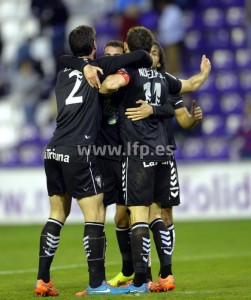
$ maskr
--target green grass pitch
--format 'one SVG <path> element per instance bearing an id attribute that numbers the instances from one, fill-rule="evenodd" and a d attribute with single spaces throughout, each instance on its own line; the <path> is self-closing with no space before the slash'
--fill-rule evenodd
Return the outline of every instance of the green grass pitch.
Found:
<path id="1" fill-rule="evenodd" d="M 202 300 L 228 300 L 251 299 L 251 220 L 232 220 L 228 221 L 180 222 L 175 223 L 176 233 L 176 242 L 173 260 L 173 269 L 177 285 L 175 290 L 165 293 L 151 293 L 139 296 L 131 295 L 123 295 L 123 299 L 137 298 L 135 299 Z M 27 226 L 0 226 L 1 245 L 0 250 L 0 300 L 25 300 L 38 298 L 32 293 L 37 271 L 39 236 L 43 225 L 31 225 Z M 52 280 L 61 293 L 56 299 L 83 299 L 75 296 L 75 292 L 83 290 L 87 286 L 88 276 L 85 254 L 82 245 L 83 225 L 66 224 L 62 231 L 60 244 L 54 260 L 51 272 Z M 120 271 L 121 261 L 115 235 L 115 226 L 107 223 L 106 230 L 108 245 L 106 259 L 106 270 L 108 280 Z M 152 268 L 154 279 L 156 279 L 159 267 L 155 249 L 152 242 Z M 121 299 L 121 296 L 108 296 L 86 296 L 88 300 L 101 298 L 102 300 Z"/>

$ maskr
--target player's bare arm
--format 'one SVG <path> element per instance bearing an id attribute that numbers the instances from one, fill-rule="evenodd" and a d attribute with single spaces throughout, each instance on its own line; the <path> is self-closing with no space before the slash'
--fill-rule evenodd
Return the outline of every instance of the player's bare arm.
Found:
<path id="1" fill-rule="evenodd" d="M 118 89 L 127 85 L 129 81 L 129 77 L 125 75 L 127 74 L 126 73 L 120 74 L 122 73 L 118 73 L 116 74 L 110 75 L 106 77 L 106 78 L 101 85 L 99 92 L 104 95 L 109 95 L 118 90 Z"/>
<path id="2" fill-rule="evenodd" d="M 175 110 L 175 116 L 180 126 L 185 129 L 189 129 L 196 125 L 197 123 L 201 121 L 203 117 L 203 113 L 200 107 L 196 107 L 196 103 L 193 99 L 192 104 L 192 105 L 190 113 L 188 111 L 186 107 L 183 107 Z"/>
<path id="3" fill-rule="evenodd" d="M 130 108 L 126 109 L 125 115 L 127 115 L 127 118 L 133 120 L 131 121 L 136 121 L 141 120 L 147 118 L 152 115 L 154 111 L 152 106 L 148 104 L 148 102 L 143 100 L 139 100 L 135 103 L 140 105 L 138 107 Z"/>
<path id="4" fill-rule="evenodd" d="M 94 88 L 98 88 L 99 89 L 101 85 L 100 82 L 98 74 L 98 72 L 102 74 L 103 74 L 103 70 L 100 68 L 96 66 L 93 66 L 89 64 L 87 64 L 83 69 L 83 73 L 89 85 Z"/>
<path id="5" fill-rule="evenodd" d="M 180 92 L 180 93 L 191 92 L 195 91 L 201 87 L 204 83 L 208 77 L 211 70 L 211 63 L 209 59 L 204 55 L 203 54 L 200 66 L 200 73 L 194 75 L 188 79 L 186 80 L 181 80 L 182 86 Z"/>
<path id="6" fill-rule="evenodd" d="M 162 105 L 158 106 L 154 106 L 150 105 L 147 101 L 143 100 L 139 100 L 135 103 L 140 105 L 138 107 L 128 108 L 126 110 L 125 115 L 127 115 L 128 119 L 131 119 L 132 121 L 136 121 L 148 118 L 152 115 L 159 117 L 169 118 L 174 116 L 174 110 L 168 102 Z"/>

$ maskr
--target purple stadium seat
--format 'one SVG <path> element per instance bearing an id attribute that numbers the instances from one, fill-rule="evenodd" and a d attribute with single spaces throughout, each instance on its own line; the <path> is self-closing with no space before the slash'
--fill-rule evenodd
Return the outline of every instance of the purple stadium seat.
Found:
<path id="1" fill-rule="evenodd" d="M 213 115 L 220 114 L 221 114 L 220 101 L 220 99 L 217 93 L 208 93 L 202 92 L 197 94 L 199 95 L 194 98 L 197 100 L 197 105 L 201 107 L 204 115 L 213 114 Z"/>
<path id="2" fill-rule="evenodd" d="M 183 71 L 187 72 L 186 76 L 191 76 L 195 74 L 193 73 L 197 73 L 200 67 L 200 64 L 202 55 L 206 53 L 207 55 L 209 54 L 208 51 L 203 51 L 200 49 L 195 49 L 191 51 L 188 49 L 184 51 L 184 54 L 182 58 Z M 210 84 L 208 80 L 207 84 L 211 86 L 212 82 L 210 80 Z"/>
<path id="3" fill-rule="evenodd" d="M 230 31 L 225 28 L 217 28 L 219 29 L 215 29 L 207 30 L 205 35 L 206 37 L 207 47 L 211 49 L 218 49 L 218 48 L 222 49 L 226 48 L 227 49 L 231 46 Z"/>
<path id="4" fill-rule="evenodd" d="M 215 85 L 218 91 L 223 92 L 234 92 L 238 90 L 239 90 L 238 74 L 233 70 L 230 71 L 221 71 L 216 74 L 215 79 Z"/>
<path id="5" fill-rule="evenodd" d="M 225 15 L 226 23 L 229 26 L 245 26 L 245 14 L 244 7 L 229 7 L 226 11 Z"/>
<path id="6" fill-rule="evenodd" d="M 239 72 L 239 83 L 242 91 L 246 91 L 247 92 L 251 90 L 251 69 L 244 69 Z"/>
<path id="7" fill-rule="evenodd" d="M 242 122 L 243 118 L 243 116 L 239 114 L 230 114 L 226 119 L 225 127 L 227 135 L 233 135 L 237 134 L 239 130 L 241 127 Z"/>
<path id="8" fill-rule="evenodd" d="M 212 72 L 211 72 L 205 83 L 201 86 L 199 92 L 214 92 L 216 90 L 215 81 L 215 74 Z M 199 61 L 197 61 L 197 71 L 199 66 Z"/>
<path id="9" fill-rule="evenodd" d="M 220 49 L 213 51 L 212 60 L 212 67 L 213 69 L 226 70 L 233 69 L 235 66 L 235 59 L 234 54 L 232 51 L 224 49 L 225 50 Z"/>
<path id="10" fill-rule="evenodd" d="M 202 134 L 205 136 L 221 136 L 225 135 L 225 121 L 223 117 L 218 115 L 208 115 L 204 117 L 202 124 Z"/>
<path id="11" fill-rule="evenodd" d="M 201 30 L 202 25 L 202 21 L 201 14 L 198 14 L 197 11 L 193 10 L 185 10 L 184 13 L 184 22 L 187 33 L 188 32 L 191 30 L 198 30 L 199 27 Z"/>
<path id="12" fill-rule="evenodd" d="M 251 70 L 251 50 L 247 48 L 241 48 L 237 50 L 236 49 L 235 56 L 236 66 L 240 68 L 250 68 Z"/>
<path id="13" fill-rule="evenodd" d="M 244 93 L 243 97 L 245 102 L 251 101 L 251 90 L 249 91 L 248 91 L 245 93 Z"/>
<path id="14" fill-rule="evenodd" d="M 229 149 L 228 144 L 226 139 L 218 138 L 209 138 L 211 139 L 207 139 L 206 144 L 205 151 L 205 155 L 207 159 L 218 160 L 216 159 L 221 160 L 228 159 L 229 157 Z"/>
<path id="15" fill-rule="evenodd" d="M 205 157 L 204 151 L 205 149 L 204 141 L 200 138 L 187 138 L 184 142 L 182 148 L 182 158 L 185 159 L 199 159 L 197 160 L 204 159 Z"/>
<path id="16" fill-rule="evenodd" d="M 235 48 L 247 48 L 247 38 L 246 29 L 241 27 L 234 27 L 231 31 L 231 46 Z"/>
<path id="17" fill-rule="evenodd" d="M 185 39 L 185 44 L 186 48 L 190 50 L 194 50 L 196 51 L 202 45 L 204 37 L 203 34 L 203 32 L 199 30 L 192 30 L 188 32 L 187 33 Z"/>
<path id="18" fill-rule="evenodd" d="M 208 27 L 217 29 L 225 26 L 225 21 L 224 10 L 214 7 L 213 7 L 205 9 L 202 13 L 202 18 L 204 27 L 208 28 Z"/>
<path id="19" fill-rule="evenodd" d="M 19 161 L 18 152 L 15 148 L 11 148 L 9 149 L 5 149 L 0 151 L 0 166 L 3 167 L 12 167 L 19 166 Z"/>
<path id="20" fill-rule="evenodd" d="M 26 124 L 22 129 L 21 133 L 20 144 L 20 145 L 25 144 L 35 143 L 40 141 L 40 134 L 39 130 L 36 125 L 30 124 Z"/>
<path id="21" fill-rule="evenodd" d="M 43 164 L 43 155 L 42 150 L 40 146 L 35 144 L 31 144 L 29 145 L 24 145 L 20 147 L 19 148 L 19 160 L 22 165 L 31 166 L 38 166 Z"/>
<path id="22" fill-rule="evenodd" d="M 222 112 L 227 115 L 230 114 L 239 114 L 239 115 L 243 113 L 243 104 L 244 100 L 240 93 L 236 92 L 232 93 L 223 93 L 221 97 L 220 98 L 220 103 Z"/>

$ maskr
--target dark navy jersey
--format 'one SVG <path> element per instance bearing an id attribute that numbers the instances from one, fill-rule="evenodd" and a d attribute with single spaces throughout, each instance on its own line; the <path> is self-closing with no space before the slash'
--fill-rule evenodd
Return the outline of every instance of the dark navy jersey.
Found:
<path id="1" fill-rule="evenodd" d="M 91 145 L 96 143 L 100 128 L 101 120 L 101 112 L 99 100 L 99 94 L 97 89 L 90 87 L 82 73 L 83 61 L 82 59 L 74 58 L 78 63 L 80 70 L 66 68 L 58 73 L 56 86 L 55 89 L 57 104 L 58 114 L 56 122 L 56 128 L 52 138 L 49 143 L 49 145 L 66 145 L 70 146 L 81 145 Z M 100 79 L 103 80 L 105 75 L 113 73 L 123 66 L 132 64 L 134 62 L 138 63 L 140 60 L 143 65 L 151 65 L 151 60 L 150 55 L 143 51 L 135 51 L 134 53 L 125 55 L 110 57 L 100 57 L 95 60 L 85 59 L 85 63 L 93 63 L 102 68 L 104 72 L 104 76 Z"/>
<path id="2" fill-rule="evenodd" d="M 56 121 L 56 128 L 49 145 L 66 145 L 70 146 L 95 144 L 100 126 L 101 114 L 98 96 L 98 90 L 90 87 L 90 86 L 80 71 L 66 68 L 59 72 L 55 89 L 57 104 L 58 115 Z"/>
<path id="3" fill-rule="evenodd" d="M 122 101 L 119 107 L 120 127 L 121 136 L 126 155 L 136 159 L 140 159 L 154 161 L 166 160 L 169 153 L 170 155 L 168 136 L 165 123 L 164 118 L 158 118 L 153 116 L 139 121 L 132 121 L 125 116 L 125 112 L 127 108 L 137 106 L 136 101 L 140 99 L 145 100 L 154 107 L 164 105 L 169 94 L 179 94 L 181 87 L 181 81 L 167 73 L 163 74 L 150 68 L 142 68 L 137 70 L 129 69 L 124 70 L 130 75 L 130 83 L 122 89 Z"/>
<path id="4" fill-rule="evenodd" d="M 122 142 L 120 137 L 119 126 L 119 114 L 118 110 L 120 94 L 120 90 L 108 97 L 102 97 L 101 103 L 102 115 L 102 120 L 100 133 L 99 138 L 99 145 L 106 147 L 104 154 L 105 158 L 114 160 L 121 161 L 122 157 Z M 115 152 L 110 151 L 110 149 L 114 149 L 119 149 Z"/>

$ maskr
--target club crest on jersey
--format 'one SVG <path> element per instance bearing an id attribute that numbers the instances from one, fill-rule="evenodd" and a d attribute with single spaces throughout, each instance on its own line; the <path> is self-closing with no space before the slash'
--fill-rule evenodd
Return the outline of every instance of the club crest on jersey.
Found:
<path id="1" fill-rule="evenodd" d="M 45 153 L 44 154 L 44 159 L 52 159 L 58 161 L 69 163 L 69 157 L 70 159 L 69 155 L 62 154 L 58 153 L 55 152 L 55 149 L 46 149 Z"/>

